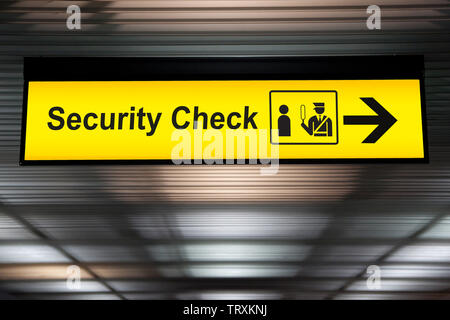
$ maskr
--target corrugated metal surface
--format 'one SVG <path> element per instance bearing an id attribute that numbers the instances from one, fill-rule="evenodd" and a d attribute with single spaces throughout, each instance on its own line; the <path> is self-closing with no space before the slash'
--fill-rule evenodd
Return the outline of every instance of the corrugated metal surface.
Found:
<path id="1" fill-rule="evenodd" d="M 450 298 L 449 196 L 450 192 L 450 55 L 450 5 L 446 0 L 339 1 L 335 0 L 301 1 L 236 0 L 94 1 L 0 1 L 0 290 L 16 298 L 220 298 Z M 277 176 L 261 176 L 257 167 L 92 166 L 82 167 L 18 167 L 22 94 L 22 57 L 27 56 L 123 56 L 346 55 L 424 53 L 426 68 L 425 83 L 431 164 L 427 165 L 284 165 Z M 71 264 L 80 265 L 84 271 L 83 289 L 74 292 L 65 286 L 65 267 Z M 372 291 L 365 286 L 365 270 L 369 264 L 381 265 L 384 284 L 380 290 Z M 66 29 L 66 7 L 71 4 L 79 4 L 82 11 L 82 30 Z M 371 3 L 382 7 L 382 30 L 366 29 L 366 9 Z"/>

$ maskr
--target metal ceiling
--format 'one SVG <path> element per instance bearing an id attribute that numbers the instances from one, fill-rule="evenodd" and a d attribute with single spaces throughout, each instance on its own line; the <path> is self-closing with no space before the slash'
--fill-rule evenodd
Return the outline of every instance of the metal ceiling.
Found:
<path id="1" fill-rule="evenodd" d="M 254 0 L 78 1 L 35 1 L 0 1 L 0 297 L 40 299 L 195 299 L 210 298 L 247 299 L 388 299 L 401 298 L 450 299 L 450 55 L 450 6 L 447 0 L 337 1 Z M 430 164 L 338 165 L 284 165 L 276 176 L 262 176 L 256 166 L 68 166 L 18 167 L 24 56 L 170 56 L 357 55 L 361 54 L 424 54 Z M 66 29 L 66 7 L 71 4 L 79 4 L 82 11 L 82 30 Z M 366 267 L 375 264 L 382 269 L 382 289 L 370 291 L 366 286 Z M 382 8 L 382 30 L 366 29 L 367 5 L 376 4 Z M 66 287 L 67 266 L 76 264 L 82 268 L 82 288 L 72 291 Z"/>

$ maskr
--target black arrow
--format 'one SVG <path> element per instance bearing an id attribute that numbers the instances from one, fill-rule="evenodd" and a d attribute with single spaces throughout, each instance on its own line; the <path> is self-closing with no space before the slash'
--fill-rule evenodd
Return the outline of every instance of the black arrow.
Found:
<path id="1" fill-rule="evenodd" d="M 384 134 L 397 120 L 382 106 L 373 98 L 370 97 L 366 98 L 359 98 L 373 110 L 378 115 L 372 116 L 344 116 L 344 125 L 379 125 L 371 133 L 362 143 L 374 143 L 378 141 Z"/>

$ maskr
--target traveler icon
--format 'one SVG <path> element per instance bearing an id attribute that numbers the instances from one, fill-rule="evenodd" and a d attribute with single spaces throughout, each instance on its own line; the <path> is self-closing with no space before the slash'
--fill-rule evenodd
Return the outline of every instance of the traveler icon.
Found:
<path id="1" fill-rule="evenodd" d="M 281 105 L 279 108 L 280 113 L 282 114 L 278 119 L 278 124 L 279 136 L 290 136 L 291 134 L 291 127 L 290 118 L 285 114 L 287 114 L 289 110 L 287 105 Z"/>
<path id="2" fill-rule="evenodd" d="M 325 115 L 321 115 L 325 112 L 325 103 L 321 102 L 316 102 L 318 103 L 314 103 L 315 108 L 313 109 L 316 111 L 317 115 L 312 116 L 309 120 L 307 125 L 305 125 L 304 121 L 306 118 L 306 109 L 304 105 L 300 106 L 300 110 L 302 122 L 301 126 L 307 131 L 309 135 L 318 136 L 332 136 L 332 120 Z"/>

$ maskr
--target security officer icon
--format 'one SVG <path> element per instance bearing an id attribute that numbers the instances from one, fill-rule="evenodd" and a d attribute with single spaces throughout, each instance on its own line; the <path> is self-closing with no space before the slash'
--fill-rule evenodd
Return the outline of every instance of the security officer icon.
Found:
<path id="1" fill-rule="evenodd" d="M 339 123 L 338 118 L 338 114 L 337 91 L 329 90 L 272 90 L 269 94 L 269 100 L 271 139 L 271 144 L 290 145 L 289 150 L 294 150 L 296 145 L 309 145 L 324 144 L 328 145 L 337 144 L 339 139 L 338 130 Z"/>
<path id="2" fill-rule="evenodd" d="M 289 109 L 287 105 L 280 105 L 279 110 L 282 115 L 278 118 L 278 122 L 279 136 L 290 136 L 291 134 L 291 124 L 290 119 L 286 114 L 288 113 Z"/>
<path id="3" fill-rule="evenodd" d="M 332 121 L 330 118 L 323 114 L 325 111 L 325 103 L 321 102 L 314 102 L 314 109 L 317 114 L 308 119 L 308 125 L 305 124 L 306 114 L 306 109 L 304 105 L 301 106 L 300 109 L 302 123 L 301 125 L 306 132 L 311 136 L 317 137 L 324 136 L 332 136 Z"/>

